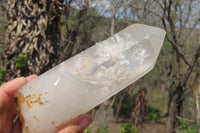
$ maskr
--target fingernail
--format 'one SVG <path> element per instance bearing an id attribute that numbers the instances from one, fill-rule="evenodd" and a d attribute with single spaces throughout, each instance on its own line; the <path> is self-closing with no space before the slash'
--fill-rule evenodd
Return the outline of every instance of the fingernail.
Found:
<path id="1" fill-rule="evenodd" d="M 26 79 L 28 82 L 33 79 L 37 77 L 38 76 L 34 74 L 32 75 L 31 75 L 27 77 L 26 78 Z"/>
<path id="2" fill-rule="evenodd" d="M 90 124 L 92 121 L 90 118 L 83 118 L 79 123 L 79 128 L 82 130 L 86 129 Z"/>

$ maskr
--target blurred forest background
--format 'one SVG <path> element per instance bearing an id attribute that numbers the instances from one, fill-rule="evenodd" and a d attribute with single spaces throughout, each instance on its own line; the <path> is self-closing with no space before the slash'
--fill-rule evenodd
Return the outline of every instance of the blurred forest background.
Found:
<path id="1" fill-rule="evenodd" d="M 41 74 L 54 66 L 100 41 L 105 39 L 124 28 L 134 23 L 141 23 L 159 27 L 165 30 L 167 34 L 157 62 L 154 69 L 145 76 L 118 94 L 94 109 L 90 113 L 94 119 L 93 123 L 84 133 L 164 133 L 162 132 L 171 133 L 177 132 L 188 133 L 200 133 L 200 0 L 22 0 L 0 0 L 0 80 L 1 84 L 8 80 L 12 79 L 19 76 L 26 76 L 34 73 Z"/>

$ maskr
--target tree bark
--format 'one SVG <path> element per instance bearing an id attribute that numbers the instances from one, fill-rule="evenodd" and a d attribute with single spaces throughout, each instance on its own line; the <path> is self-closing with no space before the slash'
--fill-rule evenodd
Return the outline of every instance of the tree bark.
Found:
<path id="1" fill-rule="evenodd" d="M 175 125 L 176 119 L 177 109 L 178 111 L 177 106 L 177 99 L 179 96 L 178 97 L 178 92 L 173 96 L 173 97 L 169 104 L 168 110 L 169 114 L 166 122 L 166 133 L 175 133 Z M 179 90 L 183 88 L 179 88 L 178 90 L 179 92 Z"/>
<path id="2" fill-rule="evenodd" d="M 6 36 L 6 43 L 4 47 L 3 54 L 1 58 L 3 61 L 3 66 L 6 71 L 5 80 L 10 80 L 8 79 L 14 78 L 18 76 L 25 76 L 29 75 L 33 73 L 40 74 L 46 71 L 60 62 L 61 56 L 59 49 L 60 33 L 59 26 L 60 16 L 63 0 L 52 0 L 48 1 L 42 0 L 43 1 L 38 0 L 34 1 L 24 0 L 23 1 L 17 0 L 8 0 L 8 8 L 7 12 L 9 20 Z M 26 58 L 25 66 L 22 68 L 16 68 L 16 60 L 20 55 Z"/>
<path id="3" fill-rule="evenodd" d="M 136 99 L 136 101 L 135 106 L 133 110 L 129 121 L 132 122 L 132 120 L 135 124 L 137 128 L 141 128 L 143 123 L 146 111 L 147 94 L 147 90 L 146 88 L 142 88 L 138 93 Z"/>
<path id="4" fill-rule="evenodd" d="M 124 99 L 125 95 L 124 91 L 119 97 L 120 97 L 120 100 L 118 105 L 117 108 L 114 119 L 114 122 L 117 123 L 119 116 L 120 111 L 122 106 L 122 103 Z"/>
<path id="5" fill-rule="evenodd" d="M 112 12 L 111 25 L 110 33 L 112 37 L 114 34 L 115 26 L 115 22 L 116 8 L 116 2 L 115 4 L 116 0 L 112 0 Z"/>
<path id="6" fill-rule="evenodd" d="M 200 98 L 200 76 L 198 72 L 197 72 L 195 77 L 192 89 L 193 97 L 194 95 L 195 109 L 195 122 L 198 129 L 200 130 L 200 105 L 199 104 L 200 100 L 199 102 Z"/>
<path id="7" fill-rule="evenodd" d="M 174 90 L 171 98 L 169 102 L 168 115 L 166 123 L 166 133 L 174 133 L 174 129 L 176 122 L 175 124 L 176 120 L 176 114 L 178 110 L 178 102 L 181 102 L 179 101 L 183 99 L 180 99 L 183 94 L 183 88 L 186 84 L 190 75 L 191 75 L 193 69 L 198 61 L 198 60 L 200 56 L 200 47 L 199 45 L 198 49 L 197 49 L 192 63 L 188 68 L 185 74 L 181 80 L 182 81 L 179 81 L 175 88 L 175 90 Z"/>

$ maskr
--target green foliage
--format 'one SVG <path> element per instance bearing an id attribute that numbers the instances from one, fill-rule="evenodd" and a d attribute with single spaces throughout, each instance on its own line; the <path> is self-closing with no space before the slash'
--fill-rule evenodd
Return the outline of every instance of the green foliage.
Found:
<path id="1" fill-rule="evenodd" d="M 170 82 L 170 88 L 169 92 L 170 96 L 172 95 L 173 91 L 174 88 L 177 81 L 177 78 L 174 74 Z"/>
<path id="2" fill-rule="evenodd" d="M 199 57 L 196 64 L 196 71 L 199 72 L 200 72 L 200 57 Z"/>
<path id="3" fill-rule="evenodd" d="M 153 121 L 158 121 L 164 117 L 162 116 L 161 115 L 161 111 L 158 109 L 156 109 L 152 107 L 148 107 L 147 110 L 147 114 L 148 118 L 152 120 Z"/>
<path id="4" fill-rule="evenodd" d="M 183 131 L 181 132 L 184 133 L 198 133 L 198 132 L 194 124 L 190 123 L 187 122 L 183 120 L 179 120 L 178 123 L 179 130 Z"/>
<path id="5" fill-rule="evenodd" d="M 6 28 L 0 28 L 0 34 L 2 34 L 6 32 Z"/>
<path id="6" fill-rule="evenodd" d="M 126 96 L 122 102 L 122 106 L 120 111 L 120 115 L 130 115 L 134 106 L 135 100 L 128 96 Z M 117 96 L 114 102 L 113 107 L 114 111 L 116 111 L 116 110 L 119 105 L 120 98 L 121 97 Z"/>
<path id="7" fill-rule="evenodd" d="M 5 74 L 5 70 L 1 67 L 0 68 L 0 81 L 2 79 L 4 74 Z"/>
<path id="8" fill-rule="evenodd" d="M 110 131 L 110 129 L 109 128 L 103 129 L 105 128 L 98 128 L 95 133 L 109 133 Z M 84 133 L 92 133 L 92 129 L 90 128 L 88 128 L 84 130 Z"/>
<path id="9" fill-rule="evenodd" d="M 20 116 L 16 115 L 13 121 L 13 124 L 15 124 L 18 119 L 18 117 Z"/>
<path id="10" fill-rule="evenodd" d="M 181 89 L 183 90 L 183 94 L 181 95 L 180 100 L 184 100 L 187 95 L 186 89 L 184 85 Z"/>
<path id="11" fill-rule="evenodd" d="M 95 133 L 109 133 L 110 131 L 109 127 L 108 129 L 101 128 L 98 128 Z"/>
<path id="12" fill-rule="evenodd" d="M 92 132 L 91 128 L 88 128 L 84 130 L 84 133 L 91 133 Z"/>
<path id="13" fill-rule="evenodd" d="M 173 48 L 171 43 L 166 39 L 165 38 L 163 45 L 163 50 L 164 48 L 165 52 L 168 52 L 172 50 Z"/>
<path id="14" fill-rule="evenodd" d="M 27 57 L 26 57 L 22 55 L 18 56 L 15 60 L 16 68 L 20 69 L 26 66 Z"/>
<path id="15" fill-rule="evenodd" d="M 98 19 L 100 17 L 95 10 L 91 10 L 83 11 L 84 10 L 71 9 L 70 16 L 67 21 L 68 21 L 68 28 L 72 31 L 78 27 L 82 29 L 79 29 L 79 32 L 84 31 L 91 30 L 93 27 L 93 23 L 97 24 L 98 22 L 95 20 Z M 80 17 L 85 21 L 81 21 L 81 25 L 80 22 Z"/>
<path id="16" fill-rule="evenodd" d="M 120 128 L 120 133 L 138 133 L 138 129 L 137 128 L 133 128 L 130 124 L 124 124 L 126 125 L 121 125 Z"/>
<path id="17" fill-rule="evenodd" d="M 3 81 L 2 83 L 2 79 L 5 73 L 5 71 L 1 66 L 0 69 L 0 85 L 4 83 Z"/>

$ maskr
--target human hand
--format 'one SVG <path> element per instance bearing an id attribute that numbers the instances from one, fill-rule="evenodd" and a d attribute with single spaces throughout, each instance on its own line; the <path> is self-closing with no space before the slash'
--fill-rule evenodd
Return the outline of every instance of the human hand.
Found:
<path id="1" fill-rule="evenodd" d="M 33 75 L 26 77 L 27 78 L 23 77 L 17 78 L 4 84 L 1 86 L 0 87 L 0 133 L 21 133 L 22 129 L 21 128 L 21 123 L 19 119 L 14 123 L 13 122 L 13 121 L 17 114 L 17 112 L 14 100 L 14 95 L 15 93 L 18 89 L 29 81 L 37 77 L 37 75 Z M 80 115 L 60 128 L 56 133 L 80 133 L 86 128 L 87 128 L 92 121 L 90 117 L 87 115 Z"/>

